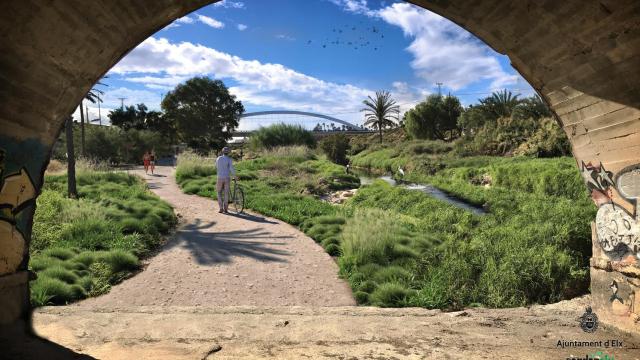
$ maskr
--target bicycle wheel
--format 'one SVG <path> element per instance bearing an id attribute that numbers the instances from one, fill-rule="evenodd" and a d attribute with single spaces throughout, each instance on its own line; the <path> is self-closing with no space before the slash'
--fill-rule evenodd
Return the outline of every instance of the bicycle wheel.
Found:
<path id="1" fill-rule="evenodd" d="M 234 208 L 238 214 L 243 212 L 245 199 L 243 190 L 240 186 L 236 185 L 234 189 L 233 200 Z"/>

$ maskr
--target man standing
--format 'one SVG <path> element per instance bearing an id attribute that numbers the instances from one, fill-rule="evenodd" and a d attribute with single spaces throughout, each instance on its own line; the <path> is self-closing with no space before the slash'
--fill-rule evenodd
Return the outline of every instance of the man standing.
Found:
<path id="1" fill-rule="evenodd" d="M 227 147 L 222 148 L 222 155 L 216 159 L 217 179 L 216 189 L 219 207 L 220 208 L 219 213 L 228 213 L 228 205 L 231 177 L 235 178 L 235 170 L 232 163 L 232 159 L 228 155 L 231 150 Z"/>

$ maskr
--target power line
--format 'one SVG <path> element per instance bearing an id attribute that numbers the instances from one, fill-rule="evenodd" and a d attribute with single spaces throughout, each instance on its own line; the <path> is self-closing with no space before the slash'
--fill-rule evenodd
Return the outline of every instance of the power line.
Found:
<path id="1" fill-rule="evenodd" d="M 128 99 L 125 97 L 120 97 L 122 98 L 117 98 L 121 100 L 121 110 L 123 110 L 124 106 L 124 100 Z"/>

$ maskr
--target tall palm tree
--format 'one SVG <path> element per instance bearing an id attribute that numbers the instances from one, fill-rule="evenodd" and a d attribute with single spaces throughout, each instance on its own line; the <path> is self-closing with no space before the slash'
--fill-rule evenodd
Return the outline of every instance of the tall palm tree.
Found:
<path id="1" fill-rule="evenodd" d="M 394 120 L 399 122 L 399 116 L 400 110 L 398 105 L 396 105 L 396 101 L 391 98 L 391 94 L 387 91 L 377 91 L 374 98 L 370 96 L 362 103 L 366 106 L 360 111 L 365 111 L 365 126 L 371 125 L 373 127 L 378 129 L 379 133 L 380 143 L 382 143 L 382 130 L 387 127 L 391 127 L 395 124 Z"/>
<path id="2" fill-rule="evenodd" d="M 511 91 L 505 89 L 498 92 L 493 92 L 491 96 L 480 100 L 480 103 L 484 111 L 490 114 L 496 118 L 506 117 L 510 117 L 512 113 L 519 104 L 523 101 L 518 98 L 519 94 L 514 95 Z"/>
<path id="3" fill-rule="evenodd" d="M 75 172 L 75 152 L 73 140 L 73 121 L 72 116 L 69 116 L 66 122 L 65 129 L 67 152 L 67 168 L 68 196 L 71 198 L 78 198 L 77 192 Z M 81 129 L 81 151 L 83 156 L 85 156 L 85 142 L 84 119 L 84 111 L 83 100 L 87 100 L 93 103 L 97 101 L 102 102 L 101 96 L 104 92 L 94 87 L 89 91 L 81 101 L 80 105 Z M 107 86 L 107 85 L 99 81 L 98 80 L 97 85 Z"/>
<path id="4" fill-rule="evenodd" d="M 85 118 L 83 101 L 86 100 L 94 104 L 97 102 L 102 102 L 100 95 L 105 94 L 102 90 L 92 87 L 91 89 L 85 96 L 81 101 L 80 105 L 81 129 L 81 153 L 83 157 L 86 156 L 85 147 Z M 89 123 L 90 121 L 88 112 L 87 110 L 86 115 L 86 122 Z M 99 81 L 95 84 L 97 85 L 108 86 L 100 81 Z"/>

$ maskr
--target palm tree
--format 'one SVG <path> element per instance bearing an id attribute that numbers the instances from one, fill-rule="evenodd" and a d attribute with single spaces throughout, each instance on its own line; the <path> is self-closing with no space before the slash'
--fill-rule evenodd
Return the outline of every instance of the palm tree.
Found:
<path id="1" fill-rule="evenodd" d="M 395 124 L 394 120 L 399 121 L 399 116 L 400 110 L 398 105 L 396 105 L 396 101 L 391 98 L 391 94 L 387 91 L 377 91 L 374 98 L 368 95 L 368 99 L 363 101 L 365 107 L 360 111 L 365 111 L 365 126 L 370 125 L 375 128 L 376 126 L 379 132 L 380 142 L 382 144 L 382 130 L 387 127 L 391 127 Z"/>
<path id="2" fill-rule="evenodd" d="M 75 173 L 75 152 L 73 140 L 73 120 L 71 116 L 69 116 L 66 122 L 66 127 L 65 131 L 67 150 L 67 165 L 68 169 L 67 173 L 68 191 L 68 196 L 71 198 L 78 198 L 77 191 Z M 85 156 L 85 142 L 84 119 L 84 111 L 83 100 L 87 100 L 93 103 L 97 101 L 102 102 L 101 96 L 104 92 L 96 88 L 92 88 L 81 101 L 80 105 L 81 129 L 81 151 L 83 156 Z M 108 86 L 98 80 L 97 85 L 101 85 Z"/>
<path id="3" fill-rule="evenodd" d="M 86 156 L 85 147 L 85 126 L 84 128 L 85 120 L 84 109 L 83 101 L 86 100 L 94 104 L 97 102 L 103 102 L 100 96 L 105 93 L 101 90 L 93 87 L 85 96 L 81 101 L 80 106 L 81 128 L 81 152 L 83 157 Z M 97 85 L 108 86 L 100 81 L 99 81 L 95 84 Z M 87 120 L 86 118 L 88 124 L 90 121 L 88 111 L 86 112 Z"/>
<path id="4" fill-rule="evenodd" d="M 493 92 L 491 96 L 480 100 L 480 103 L 484 111 L 496 118 L 506 117 L 510 117 L 515 108 L 523 101 L 518 98 L 519 94 L 514 95 L 511 91 L 505 89 L 498 92 Z"/>

